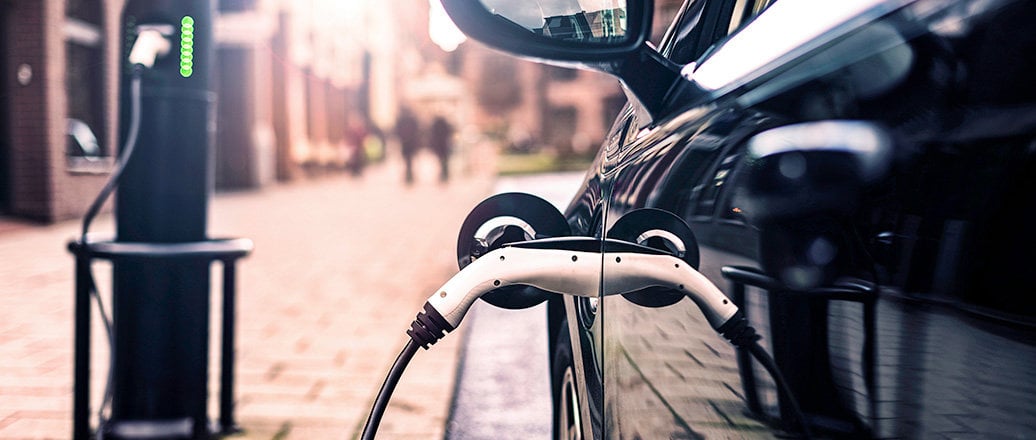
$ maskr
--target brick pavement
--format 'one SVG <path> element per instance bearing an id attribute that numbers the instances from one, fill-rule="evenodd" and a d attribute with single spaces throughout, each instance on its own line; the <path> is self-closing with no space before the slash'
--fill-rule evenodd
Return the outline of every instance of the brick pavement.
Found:
<path id="1" fill-rule="evenodd" d="M 399 166 L 392 163 L 372 169 L 360 179 L 336 176 L 273 186 L 260 191 L 216 195 L 210 210 L 210 236 L 247 237 L 257 244 L 254 253 L 238 265 L 237 421 L 247 430 L 241 439 L 346 438 L 357 436 L 378 387 L 406 337 L 404 331 L 428 294 L 455 272 L 455 237 L 466 212 L 489 193 L 493 178 L 487 174 L 456 173 L 454 180 L 443 186 L 434 181 L 434 163 L 426 159 L 418 163 L 418 183 L 411 187 L 402 186 Z M 63 246 L 77 232 L 78 222 L 66 222 L 50 226 L 8 228 L 0 233 L 0 395 L 0 439 L 67 439 L 71 433 L 72 360 L 72 259 Z M 452 334 L 428 352 L 420 351 L 403 377 L 381 426 L 379 438 L 441 438 L 453 387 L 460 335 Z M 93 406 L 99 402 L 107 353 L 100 325 L 94 329 Z M 218 389 L 218 345 L 212 344 L 209 414 L 216 416 Z M 110 290 L 109 267 L 97 264 L 98 283 L 106 293 Z M 106 215 L 97 221 L 92 231 L 112 231 L 112 220 Z M 218 341 L 218 326 L 213 318 L 212 341 Z M 219 270 L 213 270 L 213 286 L 219 286 Z"/>

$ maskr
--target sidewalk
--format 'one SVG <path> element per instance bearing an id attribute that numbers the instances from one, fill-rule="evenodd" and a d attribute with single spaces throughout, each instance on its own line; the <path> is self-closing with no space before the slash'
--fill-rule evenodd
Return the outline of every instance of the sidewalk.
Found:
<path id="1" fill-rule="evenodd" d="M 402 184 L 402 171 L 396 163 L 374 166 L 360 179 L 336 176 L 270 186 L 260 191 L 216 195 L 210 207 L 209 236 L 245 237 L 256 242 L 253 254 L 238 264 L 238 332 L 235 418 L 246 431 L 242 439 L 293 439 L 351 438 L 357 436 L 375 394 L 406 337 L 405 330 L 430 293 L 456 271 L 455 236 L 466 213 L 491 191 L 492 176 L 458 172 L 449 184 L 436 183 L 434 163 L 421 159 L 417 168 L 418 182 L 409 188 Z M 72 256 L 65 251 L 66 241 L 77 233 L 78 221 L 43 227 L 20 227 L 0 232 L 0 394 L 0 439 L 66 439 L 71 433 L 72 381 Z M 452 334 L 428 351 L 419 352 L 403 377 L 379 430 L 379 439 L 441 439 L 453 389 L 460 334 Z M 95 318 L 91 412 L 97 409 L 107 368 L 107 347 L 103 330 Z M 213 307 L 209 412 L 216 417 L 218 389 L 218 307 Z M 110 266 L 97 264 L 98 283 L 110 309 Z M 113 230 L 111 216 L 102 216 L 91 229 L 103 233 Z M 218 266 L 213 272 L 214 295 L 220 282 Z"/>

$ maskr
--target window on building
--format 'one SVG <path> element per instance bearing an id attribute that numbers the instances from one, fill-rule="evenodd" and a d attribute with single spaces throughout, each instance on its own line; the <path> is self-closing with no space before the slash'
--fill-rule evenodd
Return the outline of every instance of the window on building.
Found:
<path id="1" fill-rule="evenodd" d="M 579 73 L 577 69 L 545 65 L 544 68 L 549 79 L 557 81 L 570 81 L 574 80 L 578 77 Z"/>
<path id="2" fill-rule="evenodd" d="M 256 0 L 219 0 L 219 11 L 224 13 L 231 12 L 236 12 L 247 11 L 255 9 L 256 4 Z"/>
<path id="3" fill-rule="evenodd" d="M 573 148 L 573 127 L 578 127 L 578 110 L 573 106 L 550 106 L 547 110 L 544 122 L 544 139 L 548 145 L 555 148 L 559 152 L 570 152 Z"/>
<path id="4" fill-rule="evenodd" d="M 303 69 L 304 87 L 304 93 L 306 113 L 306 134 L 307 138 L 311 143 L 314 139 L 316 134 L 314 103 L 314 82 L 316 81 L 311 69 L 307 67 L 308 68 Z"/>
<path id="5" fill-rule="evenodd" d="M 11 178 L 10 139 L 11 135 L 9 125 L 11 104 L 9 99 L 0 99 L 0 213 L 6 212 L 9 206 L 11 195 Z M 8 37 L 8 29 L 0 29 L 0 95 L 8 96 L 8 71 L 15 62 L 9 61 L 7 45 Z M 0 10 L 0 20 L 8 20 L 5 11 Z"/>
<path id="6" fill-rule="evenodd" d="M 619 93 L 604 98 L 602 109 L 603 125 L 601 126 L 607 127 L 611 126 L 622 110 L 627 101 L 626 95 Z"/>
<path id="7" fill-rule="evenodd" d="M 506 112 L 518 106 L 522 100 L 522 91 L 517 72 L 519 68 L 518 61 L 506 58 L 502 55 L 487 57 L 482 64 L 481 78 L 477 87 L 477 100 L 489 112 Z"/>
<path id="8" fill-rule="evenodd" d="M 63 27 L 66 61 L 65 84 L 67 97 L 66 122 L 66 153 L 71 166 L 98 161 L 101 157 L 110 155 L 106 142 L 107 129 L 105 73 L 104 40 L 101 2 L 97 0 L 67 0 L 66 5 L 66 16 Z"/>
<path id="9" fill-rule="evenodd" d="M 65 0 L 66 10 L 66 17 L 97 25 L 100 25 L 102 20 L 102 6 L 100 0 Z"/>
<path id="10" fill-rule="evenodd" d="M 446 69 L 447 73 L 454 76 L 458 76 L 462 75 L 463 69 L 464 57 L 461 51 L 453 51 L 446 54 Z"/>

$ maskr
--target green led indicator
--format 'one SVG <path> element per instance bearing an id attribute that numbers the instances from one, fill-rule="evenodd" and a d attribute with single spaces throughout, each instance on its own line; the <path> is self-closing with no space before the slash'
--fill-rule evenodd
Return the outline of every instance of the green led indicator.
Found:
<path id="1" fill-rule="evenodd" d="M 193 72 L 193 49 L 194 45 L 193 32 L 194 19 L 190 16 L 185 16 L 181 19 L 180 62 L 180 73 L 182 77 L 186 78 L 191 76 Z"/>

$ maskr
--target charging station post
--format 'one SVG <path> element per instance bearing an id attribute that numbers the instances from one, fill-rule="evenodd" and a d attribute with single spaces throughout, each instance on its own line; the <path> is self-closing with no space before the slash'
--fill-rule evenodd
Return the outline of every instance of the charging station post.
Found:
<path id="1" fill-rule="evenodd" d="M 116 240 L 122 242 L 166 243 L 206 241 L 208 202 L 213 182 L 210 165 L 214 136 L 214 99 L 207 68 L 212 57 L 212 0 L 137 0 L 128 2 L 123 15 L 127 33 L 144 24 L 169 24 L 179 37 L 181 17 L 192 17 L 192 76 L 180 76 L 180 61 L 174 52 L 162 58 L 142 77 L 142 113 L 137 152 L 127 166 L 116 199 Z M 118 262 L 114 265 L 113 318 L 119 333 L 115 344 L 111 425 L 117 438 L 120 424 L 147 424 L 162 438 L 163 431 L 173 435 L 178 425 L 188 428 L 192 439 L 208 438 L 207 405 L 209 318 L 209 265 L 208 261 L 143 260 Z M 129 107 L 125 98 L 123 108 Z"/>
<path id="2" fill-rule="evenodd" d="M 129 0 L 122 15 L 127 44 L 131 45 L 142 27 L 156 27 L 172 32 L 167 36 L 172 47 L 168 55 L 158 58 L 150 69 L 142 73 L 141 116 L 137 149 L 125 167 L 116 197 L 116 243 L 149 243 L 157 246 L 207 242 L 208 203 L 213 189 L 212 162 L 215 122 L 215 96 L 211 89 L 211 63 L 213 56 L 213 0 Z M 113 349 L 111 417 L 103 431 L 106 438 L 179 438 L 202 439 L 210 437 L 207 411 L 211 258 L 113 258 L 113 320 L 118 330 Z M 127 88 L 130 72 L 122 72 L 122 134 L 125 138 L 126 109 L 131 108 Z"/>

